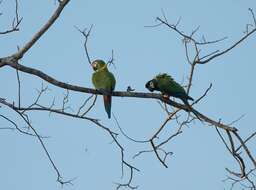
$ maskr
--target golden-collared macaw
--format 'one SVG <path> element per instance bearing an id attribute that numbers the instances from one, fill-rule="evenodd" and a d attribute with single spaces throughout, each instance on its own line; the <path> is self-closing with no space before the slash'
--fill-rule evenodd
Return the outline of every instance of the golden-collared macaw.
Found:
<path id="1" fill-rule="evenodd" d="M 111 104 L 112 100 L 111 95 L 113 91 L 115 88 L 116 81 L 114 75 L 108 70 L 107 65 L 103 60 L 96 60 L 91 63 L 94 70 L 94 72 L 92 76 L 92 82 L 96 89 L 102 92 L 103 93 L 105 93 L 105 95 L 103 95 L 104 104 L 106 112 L 107 112 L 108 118 L 111 118 Z"/>

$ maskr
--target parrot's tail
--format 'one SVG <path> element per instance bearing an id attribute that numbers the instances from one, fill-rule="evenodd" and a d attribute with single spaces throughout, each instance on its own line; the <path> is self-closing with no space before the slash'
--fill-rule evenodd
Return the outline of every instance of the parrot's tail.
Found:
<path id="1" fill-rule="evenodd" d="M 189 101 L 185 98 L 181 98 L 181 99 L 185 105 L 189 108 L 190 111 L 192 108 L 188 102 Z"/>
<path id="2" fill-rule="evenodd" d="M 194 99 L 188 95 L 187 96 L 186 98 L 190 100 L 194 101 Z"/>
<path id="3" fill-rule="evenodd" d="M 109 95 L 103 95 L 104 107 L 105 105 L 105 111 L 107 112 L 109 120 L 111 117 L 111 107 L 112 97 Z"/>
<path id="4" fill-rule="evenodd" d="M 183 98 L 184 99 L 181 99 L 186 106 L 188 107 L 189 111 L 190 112 L 192 112 L 201 122 L 201 117 L 200 119 L 199 114 L 196 110 L 194 110 L 190 104 L 189 105 L 188 100 Z M 190 97 L 192 100 L 194 99 Z"/>

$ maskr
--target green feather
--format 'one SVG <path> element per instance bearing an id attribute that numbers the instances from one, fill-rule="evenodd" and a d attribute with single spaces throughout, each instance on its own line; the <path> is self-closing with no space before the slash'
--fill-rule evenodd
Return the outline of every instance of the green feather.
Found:
<path id="1" fill-rule="evenodd" d="M 178 83 L 169 75 L 166 73 L 161 73 L 163 74 L 158 74 L 153 80 L 155 81 L 156 89 L 164 94 L 178 98 L 180 98 L 183 102 L 187 102 L 188 99 L 192 100 L 194 99 L 189 96 L 188 96 L 184 88 Z"/>
<path id="2" fill-rule="evenodd" d="M 146 83 L 145 87 L 152 91 L 156 90 L 162 92 L 162 94 L 178 98 L 182 100 L 184 104 L 188 107 L 189 110 L 193 112 L 198 119 L 201 120 L 196 111 L 189 105 L 188 100 L 193 100 L 193 98 L 188 95 L 185 90 L 181 85 L 174 81 L 174 79 L 169 75 L 165 73 L 161 74 L 159 74 L 156 76 L 151 80 Z"/>
<path id="3" fill-rule="evenodd" d="M 183 94 L 183 93 L 187 94 L 186 93 L 184 89 L 181 85 L 174 81 L 174 79 L 169 75 L 165 73 L 161 74 L 160 74 L 155 77 L 155 78 L 157 81 L 157 85 L 161 92 L 168 94 L 174 94 L 179 93 Z"/>
<path id="4" fill-rule="evenodd" d="M 116 83 L 115 78 L 113 74 L 106 69 L 108 68 L 104 69 L 103 70 L 94 72 L 92 78 L 93 85 L 94 85 L 96 89 L 102 89 L 112 92 L 114 90 L 115 86 Z"/>
<path id="5" fill-rule="evenodd" d="M 94 64 L 95 71 L 92 76 L 92 82 L 94 86 L 96 89 L 104 91 L 108 93 L 112 93 L 112 92 L 115 88 L 116 81 L 114 75 L 110 72 L 108 70 L 107 66 L 105 62 L 101 60 L 96 60 L 91 64 Z M 107 113 L 109 118 L 110 118 L 111 112 L 111 96 L 107 95 L 104 95 L 104 103 L 105 109 Z"/>

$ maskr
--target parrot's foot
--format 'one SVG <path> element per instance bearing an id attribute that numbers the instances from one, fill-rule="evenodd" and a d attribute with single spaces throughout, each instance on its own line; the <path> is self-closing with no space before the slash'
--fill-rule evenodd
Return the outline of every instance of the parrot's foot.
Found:
<path id="1" fill-rule="evenodd" d="M 163 94 L 163 98 L 166 100 L 170 100 L 169 99 L 170 96 L 166 94 Z"/>
<path id="2" fill-rule="evenodd" d="M 105 95 L 111 95 L 113 93 L 109 90 L 104 89 L 100 88 L 102 89 L 96 89 L 97 91 Z"/>

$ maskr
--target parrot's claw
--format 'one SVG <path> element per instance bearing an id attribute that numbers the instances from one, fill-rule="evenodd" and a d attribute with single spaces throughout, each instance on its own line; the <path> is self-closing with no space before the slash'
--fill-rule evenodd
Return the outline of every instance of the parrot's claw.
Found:
<path id="1" fill-rule="evenodd" d="M 169 100 L 170 96 L 166 94 L 162 94 L 163 98 L 167 100 Z"/>

